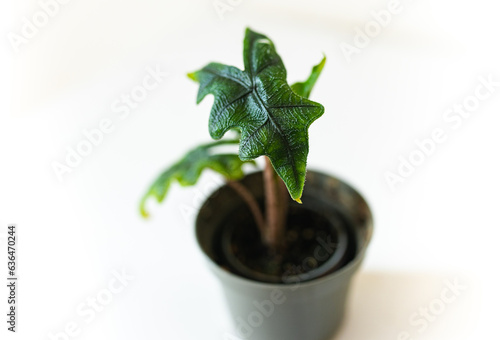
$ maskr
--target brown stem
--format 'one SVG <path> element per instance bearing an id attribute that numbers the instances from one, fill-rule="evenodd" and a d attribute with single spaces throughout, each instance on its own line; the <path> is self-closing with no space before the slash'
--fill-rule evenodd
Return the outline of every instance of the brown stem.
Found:
<path id="1" fill-rule="evenodd" d="M 253 216 L 261 235 L 265 234 L 267 229 L 266 226 L 266 222 L 264 218 L 263 214 L 255 198 L 252 194 L 244 185 L 237 181 L 227 180 L 227 184 L 245 201 L 249 208 Z"/>
<path id="2" fill-rule="evenodd" d="M 267 230 L 262 235 L 264 243 L 268 245 L 273 251 L 278 251 L 284 242 L 284 237 L 285 217 L 283 214 L 284 210 L 282 208 L 283 203 L 281 192 L 279 188 L 279 179 L 268 157 L 265 157 L 266 163 L 264 170 L 264 180 L 266 203 L 266 212 Z"/>

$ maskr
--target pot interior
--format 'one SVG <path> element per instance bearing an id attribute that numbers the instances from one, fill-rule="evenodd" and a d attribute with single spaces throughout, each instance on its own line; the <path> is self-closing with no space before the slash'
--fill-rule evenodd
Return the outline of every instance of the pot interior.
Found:
<path id="1" fill-rule="evenodd" d="M 226 268 L 235 274 L 254 280 L 271 283 L 292 283 L 308 281 L 323 276 L 340 268 L 351 260 L 355 253 L 356 241 L 348 221 L 339 211 L 315 211 L 320 206 L 314 205 L 306 206 L 292 203 L 288 210 L 283 251 L 279 253 L 271 252 L 261 241 L 260 233 L 255 224 L 248 208 L 244 205 L 231 212 L 219 230 L 219 236 L 215 237 L 213 247 L 218 256 L 219 265 Z"/>
<path id="2" fill-rule="evenodd" d="M 290 200 L 286 237 L 289 250 L 283 255 L 278 256 L 270 254 L 259 242 L 260 237 L 249 209 L 234 190 L 224 185 L 208 198 L 200 210 L 196 224 L 198 242 L 205 253 L 218 265 L 236 275 L 256 281 L 272 283 L 292 283 L 308 281 L 328 274 L 341 268 L 351 262 L 368 243 L 371 236 L 371 216 L 367 204 L 357 192 L 346 184 L 332 177 L 315 172 L 309 171 L 302 199 L 302 205 Z M 262 172 L 257 172 L 246 177 L 241 181 L 263 205 L 263 189 Z"/>

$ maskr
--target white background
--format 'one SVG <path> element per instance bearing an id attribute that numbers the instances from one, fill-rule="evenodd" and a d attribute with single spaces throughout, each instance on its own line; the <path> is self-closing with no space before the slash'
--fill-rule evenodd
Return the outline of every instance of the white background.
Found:
<path id="1" fill-rule="evenodd" d="M 341 43 L 354 45 L 356 31 L 374 20 L 371 13 L 388 8 L 389 0 L 342 1 L 233 1 L 232 10 L 218 15 L 211 0 L 186 1 L 74 0 L 62 5 L 45 26 L 15 49 L 7 37 L 22 33 L 23 22 L 42 10 L 38 2 L 25 0 L 1 6 L 0 199 L 0 312 L 1 339 L 50 339 L 49 335 L 63 332 L 68 324 L 77 326 L 79 339 L 224 339 L 230 330 L 219 286 L 196 247 L 191 216 L 186 216 L 218 180 L 216 175 L 206 173 L 197 188 L 181 189 L 175 186 L 162 206 L 150 202 L 151 220 L 140 219 L 137 208 L 139 198 L 158 173 L 196 143 L 208 141 L 207 121 L 212 98 L 195 105 L 197 86 L 184 75 L 213 60 L 242 67 L 241 51 L 244 28 L 248 26 L 271 37 L 289 70 L 289 82 L 302 80 L 325 53 L 329 61 L 311 97 L 326 107 L 325 115 L 311 126 L 309 166 L 340 176 L 358 188 L 369 200 L 375 216 L 375 234 L 362 270 L 355 279 L 345 324 L 337 339 L 395 339 L 408 333 L 412 339 L 498 339 L 498 241 L 500 223 L 498 219 L 500 91 L 498 86 L 458 128 L 443 119 L 443 114 L 472 96 L 482 77 L 500 81 L 500 55 L 498 10 L 491 1 L 400 1 L 401 10 L 348 61 L 341 49 Z M 19 278 L 18 333 L 7 332 L 6 247 L 5 233 L 10 222 L 18 225 Z M 82 130 L 97 129 L 102 119 L 109 119 L 115 129 L 60 181 L 53 169 L 54 161 L 64 164 L 69 148 L 75 149 L 85 137 Z M 418 149 L 414 141 L 430 138 L 434 129 L 443 128 L 447 139 L 392 191 L 385 178 L 388 171 L 397 174 L 400 163 Z M 141 84 L 149 67 L 169 73 L 125 119 L 111 105 Z M 114 271 L 125 271 L 134 277 L 90 322 L 76 311 L 90 298 L 104 295 Z M 436 307 L 447 280 L 468 287 L 430 319 L 416 325 L 408 320 L 430 306 Z"/>

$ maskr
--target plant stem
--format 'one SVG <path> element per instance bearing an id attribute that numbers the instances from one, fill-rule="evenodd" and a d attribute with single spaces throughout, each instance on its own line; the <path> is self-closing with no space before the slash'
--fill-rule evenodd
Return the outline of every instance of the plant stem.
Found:
<path id="1" fill-rule="evenodd" d="M 262 234 L 263 242 L 273 251 L 277 253 L 284 243 L 285 223 L 285 211 L 282 206 L 287 202 L 283 200 L 282 191 L 280 187 L 280 180 L 275 171 L 268 157 L 265 157 L 266 163 L 263 174 L 264 178 L 264 187 L 266 202 L 266 214 L 267 230 Z"/>
<path id="2" fill-rule="evenodd" d="M 284 183 L 276 173 L 268 157 L 265 157 L 265 167 L 263 173 L 265 201 L 265 217 L 257 201 L 254 196 L 244 185 L 237 181 L 227 180 L 227 184 L 243 199 L 248 206 L 253 216 L 262 238 L 263 243 L 275 254 L 280 252 L 284 245 L 285 227 L 286 217 L 288 209 L 288 191 Z"/>
<path id="3" fill-rule="evenodd" d="M 253 216 L 261 235 L 265 234 L 267 229 L 266 226 L 266 222 L 263 214 L 254 196 L 244 185 L 237 181 L 227 180 L 227 184 L 245 201 L 249 208 Z"/>

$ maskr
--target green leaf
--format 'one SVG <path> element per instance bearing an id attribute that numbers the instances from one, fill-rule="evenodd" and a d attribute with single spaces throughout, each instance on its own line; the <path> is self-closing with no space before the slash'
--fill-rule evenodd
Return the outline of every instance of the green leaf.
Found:
<path id="1" fill-rule="evenodd" d="M 236 180 L 241 179 L 244 175 L 242 167 L 244 163 L 249 163 L 256 164 L 252 162 L 241 161 L 237 154 L 219 154 L 214 151 L 216 147 L 227 144 L 238 144 L 239 140 L 227 140 L 214 142 L 200 146 L 190 151 L 179 161 L 166 170 L 156 179 L 142 198 L 140 202 L 140 212 L 143 217 L 149 217 L 145 207 L 147 199 L 153 196 L 159 203 L 163 201 L 172 183 L 176 181 L 183 186 L 195 185 L 204 169 L 211 169 L 221 174 L 226 178 L 230 180 Z"/>
<path id="2" fill-rule="evenodd" d="M 324 56 L 320 63 L 312 68 L 311 74 L 308 79 L 304 82 L 298 82 L 292 85 L 291 87 L 294 92 L 302 97 L 309 98 L 311 92 L 318 78 L 321 73 L 326 62 L 326 57 Z"/>
<path id="3" fill-rule="evenodd" d="M 189 75 L 193 79 L 200 83 L 197 99 L 198 104 L 208 94 L 213 94 L 214 101 L 209 120 L 209 131 L 212 138 L 219 139 L 230 129 L 238 127 L 241 131 L 239 155 L 242 160 L 250 160 L 263 155 L 268 156 L 276 171 L 285 183 L 293 199 L 300 199 L 304 187 L 308 149 L 308 126 L 323 114 L 324 109 L 321 104 L 311 101 L 295 93 L 287 83 L 285 67 L 272 42 L 268 37 L 247 29 L 244 44 L 244 71 L 232 66 L 215 63 L 210 63 L 202 69 Z"/>

